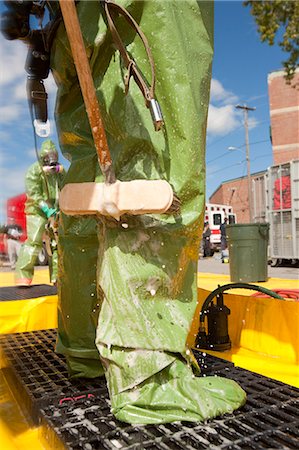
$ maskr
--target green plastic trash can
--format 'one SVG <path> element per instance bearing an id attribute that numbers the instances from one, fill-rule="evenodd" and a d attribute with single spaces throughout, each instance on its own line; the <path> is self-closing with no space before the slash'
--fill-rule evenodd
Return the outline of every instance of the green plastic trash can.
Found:
<path id="1" fill-rule="evenodd" d="M 269 223 L 254 223 L 252 224 L 235 224 L 227 225 L 226 231 L 228 242 L 229 255 L 230 273 L 231 282 L 258 282 L 267 281 L 268 277 L 268 261 L 267 254 L 269 235 Z"/>

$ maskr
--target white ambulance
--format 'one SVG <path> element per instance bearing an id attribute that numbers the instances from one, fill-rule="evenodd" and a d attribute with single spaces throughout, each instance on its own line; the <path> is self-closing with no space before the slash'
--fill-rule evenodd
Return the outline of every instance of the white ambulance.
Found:
<path id="1" fill-rule="evenodd" d="M 228 218 L 228 223 L 231 224 L 236 223 L 236 216 L 233 212 L 233 208 L 229 205 L 215 204 L 207 203 L 205 209 L 205 217 L 204 221 L 209 223 L 209 226 L 211 230 L 211 234 L 210 238 L 211 248 L 214 250 L 220 250 L 221 244 L 221 239 L 220 226 L 224 221 L 224 217 Z"/>

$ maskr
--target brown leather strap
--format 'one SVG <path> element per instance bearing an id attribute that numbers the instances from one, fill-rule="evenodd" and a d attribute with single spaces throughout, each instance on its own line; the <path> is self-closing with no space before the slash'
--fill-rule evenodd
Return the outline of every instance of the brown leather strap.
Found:
<path id="1" fill-rule="evenodd" d="M 128 72 L 125 78 L 125 83 L 126 93 L 128 92 L 130 79 L 132 76 L 140 89 L 145 99 L 147 107 L 149 107 L 150 101 L 154 98 L 155 84 L 155 67 L 152 53 L 145 35 L 142 31 L 137 23 L 125 8 L 109 0 L 103 0 L 104 6 L 109 28 L 114 42 L 122 57 Z M 134 60 L 129 55 L 116 28 L 113 17 L 117 15 L 122 16 L 136 32 L 141 39 L 148 57 L 151 69 L 151 86 L 148 87 L 139 70 Z"/>

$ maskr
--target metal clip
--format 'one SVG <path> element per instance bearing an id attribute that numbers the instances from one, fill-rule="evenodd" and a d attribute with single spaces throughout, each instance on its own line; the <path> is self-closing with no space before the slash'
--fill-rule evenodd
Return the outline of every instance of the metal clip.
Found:
<path id="1" fill-rule="evenodd" d="M 158 102 L 154 99 L 152 99 L 150 100 L 150 104 L 149 106 L 153 122 L 155 129 L 155 131 L 159 131 L 161 129 L 164 122 L 160 106 Z"/>
<path id="2" fill-rule="evenodd" d="M 33 122 L 36 134 L 40 137 L 48 137 L 50 134 L 50 123 L 48 119 L 46 122 L 42 122 L 41 120 L 35 119 Z"/>

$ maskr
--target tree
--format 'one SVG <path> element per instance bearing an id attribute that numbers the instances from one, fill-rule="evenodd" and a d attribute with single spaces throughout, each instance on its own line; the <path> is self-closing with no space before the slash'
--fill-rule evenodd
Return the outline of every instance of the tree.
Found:
<path id="1" fill-rule="evenodd" d="M 269 45 L 274 45 L 276 37 L 278 39 L 278 43 L 282 50 L 289 53 L 289 58 L 285 61 L 283 61 L 283 65 L 286 71 L 286 78 L 289 83 L 291 81 L 298 66 L 299 54 L 299 35 L 298 31 L 299 15 L 299 1 L 273 0 L 272 1 L 266 0 L 257 1 L 255 0 L 248 0 L 243 2 L 243 6 L 251 6 L 251 13 L 253 16 L 257 25 L 260 38 L 262 42 L 268 42 Z"/>

